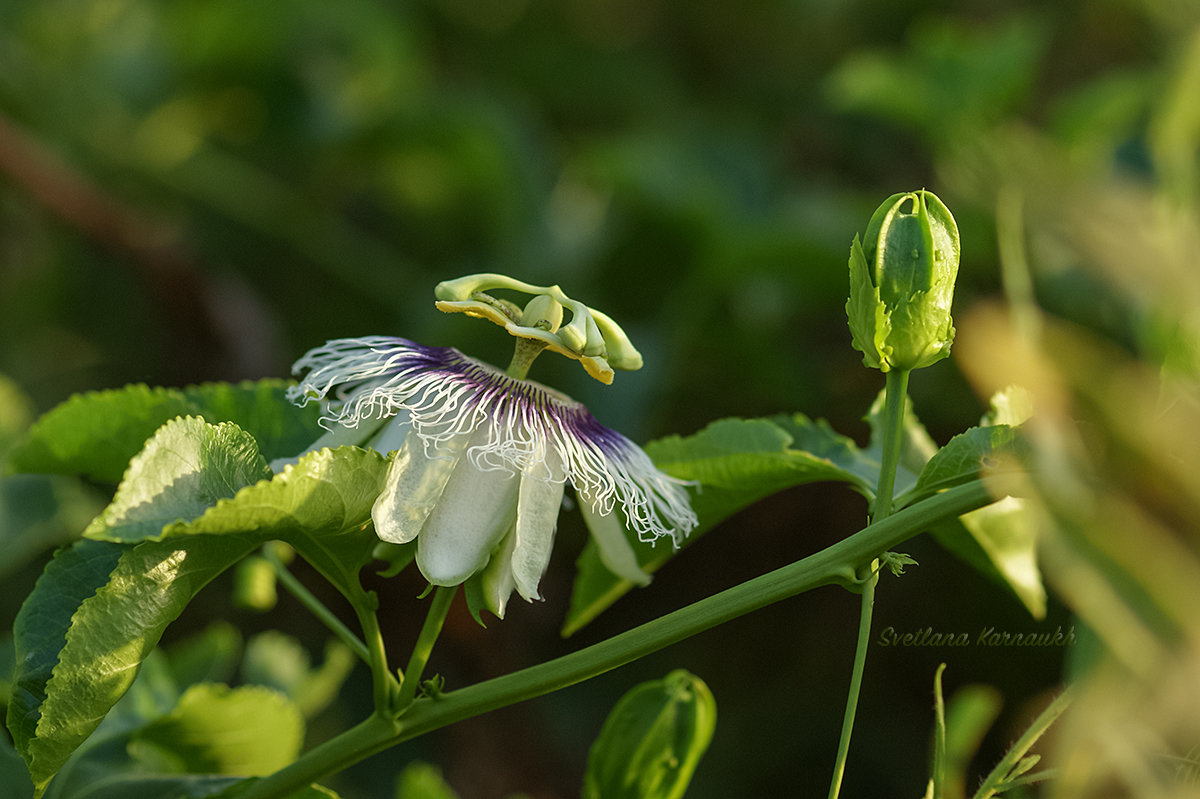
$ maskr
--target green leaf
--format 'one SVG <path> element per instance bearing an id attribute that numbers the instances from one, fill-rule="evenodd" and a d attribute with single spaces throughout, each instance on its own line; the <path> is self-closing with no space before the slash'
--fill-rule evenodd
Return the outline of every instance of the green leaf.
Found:
<path id="1" fill-rule="evenodd" d="M 761 419 L 726 419 L 715 422 L 690 437 L 672 436 L 648 443 L 644 448 L 659 468 L 675 477 L 734 491 L 771 493 L 786 487 L 823 480 L 845 481 L 860 491 L 871 488 L 861 475 L 870 468 L 852 441 L 835 433 L 823 420 L 813 422 L 802 414 Z"/>
<path id="2" fill-rule="evenodd" d="M 382 489 L 387 466 L 387 459 L 377 452 L 352 447 L 313 451 L 269 480 L 245 487 L 232 498 L 219 502 L 190 523 L 173 525 L 167 534 L 171 536 L 203 534 L 222 535 L 251 532 L 263 540 L 276 539 L 285 541 L 343 592 L 358 590 L 357 573 L 372 557 L 372 552 L 378 541 L 370 524 L 372 506 Z"/>
<path id="3" fill-rule="evenodd" d="M 395 793 L 395 799 L 458 799 L 458 795 L 444 779 L 440 770 L 434 765 L 420 761 L 411 761 L 397 777 Z"/>
<path id="4" fill-rule="evenodd" d="M 18 614 L 14 635 L 18 661 L 14 677 L 14 698 L 7 724 L 40 792 L 76 748 L 87 738 L 132 683 L 143 660 L 150 654 L 165 629 L 203 586 L 254 548 L 259 541 L 246 536 L 200 536 L 145 542 L 131 547 L 86 539 L 55 556 Z"/>
<path id="5" fill-rule="evenodd" d="M 252 477 L 262 458 L 234 425 L 208 425 L 196 418 L 171 421 L 138 459 L 105 517 L 107 523 L 88 534 L 125 536 L 133 523 L 146 521 L 137 531 L 147 539 L 135 546 L 87 539 L 57 555 L 19 614 L 16 637 L 18 663 L 9 720 L 19 750 L 42 788 L 123 694 L 166 627 L 208 581 L 272 537 L 286 540 L 343 590 L 358 590 L 357 571 L 369 560 L 376 540 L 369 526 L 371 507 L 382 486 L 387 461 L 378 453 L 352 448 L 312 452 L 274 477 L 248 486 L 186 520 L 206 503 Z M 135 482 L 144 477 L 150 488 L 139 495 Z M 173 459 L 163 454 L 175 451 L 189 454 Z M 145 516 L 130 521 L 130 508 Z"/>
<path id="6" fill-rule="evenodd" d="M 316 422 L 320 411 L 313 405 L 300 409 L 285 398 L 286 381 L 266 380 L 239 384 L 208 384 L 180 390 L 133 385 L 120 389 L 74 395 L 36 421 L 10 454 L 10 467 L 13 471 L 80 475 L 104 482 L 118 483 L 132 457 L 140 451 L 148 438 L 167 421 L 182 416 L 200 416 L 210 423 L 233 422 L 256 438 L 263 456 L 269 460 L 303 451 L 320 432 Z"/>
<path id="7" fill-rule="evenodd" d="M 1046 594 L 1037 560 L 1037 538 L 1039 518 L 1036 510 L 1027 500 L 1008 497 L 941 526 L 931 532 L 940 544 L 988 577 L 1010 590 L 1035 618 L 1043 618 L 1046 611 Z M 904 498 L 905 503 L 977 477 L 983 470 L 995 467 L 1006 459 L 1021 460 L 1025 449 L 1018 428 L 1032 413 L 1030 394 L 1019 386 L 1010 386 L 992 397 L 982 425 L 955 437 L 927 464 L 910 496 Z"/>
<path id="8" fill-rule="evenodd" d="M 72 540 L 104 506 L 104 500 L 77 478 L 54 475 L 12 475 L 0 478 L 0 549 L 5 555 L 0 561 L 0 580 L 23 567 L 32 559 Z"/>
<path id="9" fill-rule="evenodd" d="M 184 388 L 182 392 L 186 399 L 198 409 L 198 413 L 210 422 L 229 421 L 235 423 L 254 437 L 264 458 L 269 462 L 277 458 L 294 456 L 308 448 L 323 431 L 318 424 L 320 408 L 316 402 L 301 408 L 285 396 L 290 382 L 276 379 L 265 379 L 234 384 L 224 383 L 210 383 Z"/>
<path id="10" fill-rule="evenodd" d="M 160 428 L 131 462 L 112 502 L 83 532 L 86 537 L 119 542 L 162 539 L 175 526 L 197 519 L 219 500 L 232 497 L 243 487 L 273 475 L 253 438 L 234 423 L 211 425 L 196 417 L 184 417 L 170 420 Z"/>
<path id="11" fill-rule="evenodd" d="M 83 602 L 91 597 L 106 583 L 125 551 L 121 546 L 104 542 L 82 541 L 69 548 L 59 551 L 47 565 L 14 621 L 15 664 L 12 681 L 12 695 L 6 721 L 16 749 L 29 764 L 31 758 L 30 746 L 35 739 L 48 684 L 71 625 L 72 617 Z"/>
<path id="12" fill-rule="evenodd" d="M 211 425 L 193 416 L 167 422 L 134 458 L 110 506 L 84 531 L 87 538 L 119 542 L 162 539 L 205 534 L 222 535 L 254 534 L 261 540 L 284 539 L 341 590 L 357 590 L 357 571 L 370 560 L 378 540 L 369 527 L 371 509 L 383 486 L 387 460 L 377 452 L 350 447 L 313 451 L 273 476 L 252 438 L 233 423 Z"/>
<path id="13" fill-rule="evenodd" d="M 212 682 L 189 687 L 169 714 L 147 725 L 133 735 L 129 745 L 130 754 L 152 772 L 260 776 L 271 773 L 293 762 L 300 752 L 304 735 L 304 720 L 299 708 L 280 692 L 261 686 L 230 687 Z"/>
<path id="14" fill-rule="evenodd" d="M 840 481 L 869 497 L 878 467 L 847 438 L 836 433 L 823 421 L 814 422 L 801 414 L 763 419 L 721 419 L 689 437 L 672 436 L 648 443 L 644 449 L 662 471 L 681 479 L 696 481 L 699 486 L 691 491 L 691 501 L 699 522 L 685 546 L 734 513 L 767 496 L 790 487 L 818 481 Z M 611 573 L 600 561 L 595 545 L 589 540 L 577 563 L 577 575 L 562 635 L 569 635 L 581 628 L 632 588 L 634 584 Z M 648 547 L 626 531 L 643 571 L 656 571 L 678 551 L 666 546 Z"/>
<path id="15" fill-rule="evenodd" d="M 268 630 L 252 638 L 247 644 L 241 670 L 243 682 L 272 688 L 289 697 L 307 718 L 311 718 L 331 703 L 357 663 L 350 649 L 336 640 L 326 644 L 324 663 L 318 668 L 313 668 L 310 656 L 297 639 L 278 631 Z"/>
<path id="16" fill-rule="evenodd" d="M 166 652 L 172 674 L 177 684 L 184 687 L 203 682 L 228 682 L 235 674 L 242 650 L 242 637 L 237 628 L 225 621 L 215 621 L 200 631 L 172 643 Z"/>
<path id="17" fill-rule="evenodd" d="M 32 799 L 34 792 L 34 786 L 30 780 L 29 773 L 24 763 L 6 737 L 0 736 L 0 785 L 4 786 L 6 791 L 4 795 L 10 799 Z"/>
<path id="18" fill-rule="evenodd" d="M 226 787 L 237 784 L 240 780 L 235 777 L 216 775 L 152 775 L 129 773 L 108 776 L 69 795 L 69 799 L 202 799 L 213 796 Z"/>
<path id="19" fill-rule="evenodd" d="M 1000 463 L 1005 456 L 1019 457 L 1021 440 L 1015 428 L 1005 425 L 973 427 L 954 437 L 927 461 L 911 489 L 897 497 L 895 505 L 899 508 L 949 488 L 977 479 L 983 471 Z"/>
<path id="20" fill-rule="evenodd" d="M 1004 586 L 1024 605 L 1034 618 L 1044 618 L 1047 598 L 1036 556 L 1038 517 L 1026 500 L 1007 496 L 1002 500 L 960 517 L 957 521 L 942 525 L 931 531 L 939 544 L 991 579 Z"/>
<path id="21" fill-rule="evenodd" d="M 998 716 L 1002 705 L 1002 697 L 999 691 L 988 685 L 966 685 L 958 690 L 951 699 L 946 711 L 945 785 L 943 796 L 967 796 L 968 770 L 986 733 Z"/>

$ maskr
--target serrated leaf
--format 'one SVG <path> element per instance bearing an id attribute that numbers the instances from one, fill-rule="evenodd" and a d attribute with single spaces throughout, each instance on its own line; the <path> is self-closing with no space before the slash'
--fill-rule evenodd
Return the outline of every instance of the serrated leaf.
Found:
<path id="1" fill-rule="evenodd" d="M 195 415 L 211 423 L 234 422 L 258 439 L 262 454 L 269 460 L 301 452 L 320 431 L 316 423 L 319 411 L 315 406 L 299 408 L 285 398 L 286 382 L 275 379 L 237 384 L 208 384 L 185 389 L 151 388 L 144 385 L 132 385 L 119 389 L 74 395 L 38 419 L 10 453 L 9 467 L 17 472 L 75 474 L 114 484 L 120 480 L 130 459 L 140 451 L 148 438 L 161 426 L 175 417 Z"/>
<path id="2" fill-rule="evenodd" d="M 121 546 L 105 542 L 82 541 L 69 548 L 59 551 L 47 565 L 16 617 L 13 634 L 15 654 L 11 701 L 7 710 L 7 725 L 17 750 L 28 763 L 30 743 L 36 738 L 41 706 L 47 696 L 47 686 L 71 625 L 72 617 L 81 604 L 105 584 L 125 550 Z"/>
<path id="3" fill-rule="evenodd" d="M 220 500 L 191 521 L 174 521 L 160 527 L 161 540 L 147 540 L 133 547 L 88 539 L 55 558 L 18 617 L 18 682 L 23 696 L 10 707 L 10 725 L 37 784 L 43 787 L 122 695 L 166 627 L 204 584 L 270 538 L 284 539 L 342 589 L 357 588 L 357 570 L 369 560 L 376 539 L 369 526 L 371 507 L 382 486 L 387 461 L 378 453 L 352 448 L 312 452 L 282 473 L 244 488 L 232 497 Z M 214 426 L 185 420 L 168 426 L 205 437 Z M 151 507 L 160 502 L 176 509 L 178 497 L 158 493 L 145 504 Z M 219 458 L 207 468 L 229 471 Z"/>
<path id="4" fill-rule="evenodd" d="M 86 538 L 123 542 L 201 535 L 254 534 L 264 541 L 273 538 L 286 541 L 341 589 L 352 586 L 360 567 L 369 561 L 377 539 L 368 528 L 371 509 L 382 488 L 387 460 L 377 452 L 350 447 L 313 451 L 273 476 L 252 438 L 233 423 L 209 424 L 193 416 L 167 422 L 134 458 L 111 503 L 84 532 Z"/>
<path id="5" fill-rule="evenodd" d="M 170 389 L 133 385 L 123 389 L 74 395 L 41 417 L 32 425 L 25 439 L 16 445 L 10 454 L 10 468 L 18 472 L 75 474 L 106 482 L 118 482 L 131 457 L 139 451 L 148 437 L 167 420 L 197 411 L 181 393 Z"/>
<path id="6" fill-rule="evenodd" d="M 85 539 L 55 557 L 18 614 L 14 636 L 17 652 L 13 703 L 9 709 L 9 728 L 40 792 L 131 685 L 143 660 L 150 654 L 165 629 L 204 585 L 255 547 L 259 541 L 248 536 L 196 536 L 143 543 L 131 547 Z"/>
<path id="7" fill-rule="evenodd" d="M 304 721 L 299 709 L 283 693 L 260 686 L 231 687 L 214 683 L 204 683 L 189 687 L 169 714 L 143 727 L 131 737 L 129 752 L 149 770 L 154 772 L 259 776 L 271 773 L 293 762 L 300 752 L 304 735 Z"/>
<path id="8" fill-rule="evenodd" d="M 86 537 L 119 542 L 161 539 L 172 525 L 189 522 L 199 517 L 220 500 L 233 497 L 240 489 L 272 474 L 253 437 L 233 423 L 209 424 L 199 417 L 181 417 L 165 423 L 132 460 L 112 502 L 83 532 Z"/>
<path id="9" fill-rule="evenodd" d="M 377 452 L 353 447 L 341 447 L 334 450 L 324 449 L 309 453 L 270 480 L 243 488 L 233 498 L 220 501 L 191 523 L 173 525 L 167 536 L 253 532 L 262 540 L 275 539 L 285 541 L 341 590 L 356 589 L 358 570 L 372 559 L 372 550 L 379 541 L 370 525 L 372 506 L 382 489 L 387 466 L 387 459 Z"/>
<path id="10" fill-rule="evenodd" d="M 699 523 L 685 543 L 685 547 L 732 514 L 773 493 L 798 485 L 825 480 L 843 482 L 869 497 L 873 479 L 866 477 L 879 469 L 849 439 L 836 433 L 823 421 L 814 422 L 801 414 L 763 419 L 728 419 L 715 422 L 689 437 L 672 436 L 647 443 L 644 450 L 665 473 L 700 484 L 689 492 Z M 577 631 L 632 588 L 634 584 L 611 573 L 601 562 L 591 540 L 577 562 L 577 573 L 563 635 Z M 650 548 L 628 533 L 642 570 L 653 573 L 678 551 L 664 545 Z"/>
<path id="11" fill-rule="evenodd" d="M 198 413 L 212 423 L 223 421 L 233 422 L 254 437 L 264 458 L 269 462 L 277 458 L 290 457 L 305 450 L 323 430 L 317 424 L 321 408 L 316 402 L 300 408 L 285 396 L 290 382 L 276 379 L 231 383 L 209 383 L 188 387 L 182 390 L 186 399 L 199 409 Z"/>
<path id="12" fill-rule="evenodd" d="M 1019 456 L 1019 438 L 1015 429 L 1006 424 L 972 428 L 954 437 L 927 461 L 910 490 L 897 497 L 896 506 L 902 507 L 946 489 L 977 479 L 984 470 L 996 466 L 1005 458 Z"/>

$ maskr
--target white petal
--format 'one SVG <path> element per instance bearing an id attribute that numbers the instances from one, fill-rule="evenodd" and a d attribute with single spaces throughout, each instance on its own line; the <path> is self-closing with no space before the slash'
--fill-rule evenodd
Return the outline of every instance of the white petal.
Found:
<path id="1" fill-rule="evenodd" d="M 492 551 L 515 521 L 520 480 L 509 470 L 481 470 L 466 458 L 460 458 L 438 502 L 418 535 L 417 563 L 424 576 L 435 585 L 458 585 L 485 565 Z"/>
<path id="2" fill-rule="evenodd" d="M 507 602 L 515 586 L 512 567 L 512 559 L 516 541 L 513 531 L 509 531 L 498 548 L 492 555 L 490 560 L 480 575 L 480 585 L 486 607 L 499 618 L 504 619 Z"/>
<path id="3" fill-rule="evenodd" d="M 594 509 L 590 500 L 581 496 L 580 506 L 585 523 L 597 545 L 600 558 L 604 566 L 618 576 L 642 586 L 647 585 L 650 581 L 650 576 L 639 567 L 636 555 L 625 534 L 625 526 L 622 515 L 615 506 L 609 513 L 603 515 Z"/>
<path id="4" fill-rule="evenodd" d="M 413 540 L 419 533 L 442 496 L 456 465 L 463 461 L 466 441 L 461 442 L 456 448 L 439 451 L 437 458 L 426 455 L 424 443 L 418 435 L 410 431 L 402 447 L 395 454 L 389 466 L 383 491 L 374 503 L 372 515 L 377 535 L 384 541 L 400 544 Z"/>
<path id="5" fill-rule="evenodd" d="M 541 599 L 538 589 L 538 584 L 550 560 L 557 520 L 560 512 L 565 485 L 558 482 L 541 480 L 522 474 L 519 495 L 516 523 L 513 536 L 515 542 L 512 557 L 511 569 L 517 590 L 528 601 Z"/>
<path id="6" fill-rule="evenodd" d="M 383 427 L 371 438 L 365 444 L 376 451 L 386 455 L 403 447 L 412 429 L 407 420 L 407 413 L 402 413 L 387 420 L 387 424 Z"/>

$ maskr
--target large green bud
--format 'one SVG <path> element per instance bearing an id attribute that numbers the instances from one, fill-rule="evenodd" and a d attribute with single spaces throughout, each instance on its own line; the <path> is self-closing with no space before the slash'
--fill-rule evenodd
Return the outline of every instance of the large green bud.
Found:
<path id="1" fill-rule="evenodd" d="M 864 353 L 864 364 L 885 371 L 892 369 L 909 370 L 929 365 L 948 356 L 954 335 L 951 307 L 960 254 L 959 236 L 955 220 L 944 204 L 932 193 L 923 190 L 893 195 L 880 205 L 872 217 L 862 242 L 855 236 L 850 253 L 850 293 L 847 309 L 854 347 Z"/>
<path id="2" fill-rule="evenodd" d="M 582 795 L 586 799 L 678 799 L 683 796 L 701 757 L 711 741 L 716 722 L 716 702 L 711 692 L 702 680 L 684 670 L 675 670 L 662 679 L 638 684 L 621 698 L 608 717 L 590 751 Z"/>

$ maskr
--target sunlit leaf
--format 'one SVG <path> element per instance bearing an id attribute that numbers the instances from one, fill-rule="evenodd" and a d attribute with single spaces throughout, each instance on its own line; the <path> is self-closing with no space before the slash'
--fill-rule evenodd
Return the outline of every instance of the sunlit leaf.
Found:
<path id="1" fill-rule="evenodd" d="M 284 539 L 343 590 L 355 589 L 357 571 L 369 560 L 376 540 L 369 527 L 370 509 L 383 481 L 386 461 L 378 453 L 352 448 L 315 451 L 270 479 L 253 480 L 270 474 L 253 440 L 232 423 L 210 425 L 195 417 L 169 421 L 134 460 L 111 505 L 88 531 L 89 538 L 55 557 L 18 616 L 16 641 L 18 664 L 9 721 L 18 747 L 39 787 L 44 786 L 127 690 L 165 628 L 207 582 L 271 538 Z M 315 677 L 309 692 L 313 707 L 328 700 L 329 686 Z M 326 678 L 339 682 L 348 664 L 335 657 Z M 130 538 L 142 540 L 135 547 L 120 543 Z"/>
<path id="2" fill-rule="evenodd" d="M 298 756 L 303 742 L 304 726 L 302 713 L 283 693 L 260 686 L 231 687 L 214 683 L 201 683 L 188 689 L 170 713 L 136 732 L 130 741 L 129 752 L 152 772 L 259 776 L 271 773 L 289 764 Z"/>
<path id="3" fill-rule="evenodd" d="M 210 423 L 233 422 L 256 438 L 266 460 L 292 455 L 304 449 L 318 434 L 316 406 L 300 408 L 285 399 L 285 381 L 268 380 L 238 384 L 207 384 L 184 389 L 152 388 L 141 385 L 75 395 L 38 419 L 11 451 L 9 467 L 18 472 L 76 474 L 112 484 L 120 480 L 131 458 L 141 450 L 147 439 L 167 421 L 185 415 L 202 417 Z"/>
<path id="4" fill-rule="evenodd" d="M 931 532 L 940 544 L 991 579 L 1006 587 L 1026 608 L 1035 619 L 1045 617 L 1047 597 L 1037 560 L 1038 512 L 1025 498 L 1005 497 L 997 502 L 939 526 Z M 928 463 L 911 493 L 911 497 L 920 497 L 976 477 L 987 471 L 1021 461 L 1026 447 L 1017 427 L 1032 413 L 1028 391 L 1018 386 L 1010 386 L 992 396 L 983 424 L 955 437 Z"/>
<path id="5" fill-rule="evenodd" d="M 1047 597 L 1038 564 L 1036 547 L 1038 516 L 1024 499 L 1008 497 L 936 528 L 931 532 L 940 544 L 982 573 L 1010 590 L 1035 618 L 1045 617 Z"/>
<path id="6" fill-rule="evenodd" d="M 8 726 L 38 788 L 43 788 L 81 742 L 87 738 L 132 683 L 143 660 L 150 654 L 165 629 L 203 586 L 259 543 L 249 536 L 196 536 L 126 546 L 86 539 L 56 554 L 18 614 L 14 634 L 17 655 L 13 703 L 9 708 Z"/>
<path id="7" fill-rule="evenodd" d="M 111 504 L 85 530 L 86 537 L 119 542 L 157 540 L 169 534 L 172 526 L 189 522 L 201 516 L 219 500 L 233 497 L 242 488 L 272 474 L 252 437 L 233 423 L 212 425 L 197 417 L 184 417 L 171 420 L 162 426 L 132 460 Z"/>
<path id="8" fill-rule="evenodd" d="M 901 507 L 943 490 L 977 479 L 983 471 L 998 465 L 1006 458 L 1014 462 L 1020 450 L 1020 439 L 1015 429 L 1008 425 L 998 425 L 974 427 L 954 437 L 931 457 L 921 470 L 916 481 L 908 491 L 897 497 L 896 506 Z"/>

